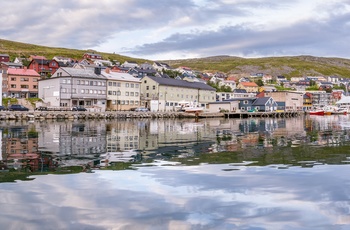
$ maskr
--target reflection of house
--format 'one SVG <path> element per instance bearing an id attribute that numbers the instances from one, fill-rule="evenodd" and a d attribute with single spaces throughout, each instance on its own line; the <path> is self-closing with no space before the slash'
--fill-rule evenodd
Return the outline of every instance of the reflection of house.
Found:
<path id="1" fill-rule="evenodd" d="M 170 111 L 175 110 L 175 106 L 177 106 L 179 102 L 184 101 L 195 102 L 198 104 L 203 106 L 207 104 L 216 100 L 215 92 L 215 88 L 203 83 L 195 82 L 190 82 L 186 81 L 167 78 L 152 77 L 146 76 L 141 81 L 141 103 L 144 103 L 146 107 L 150 108 L 154 111 Z"/>
<path id="2" fill-rule="evenodd" d="M 102 75 L 107 78 L 107 105 L 106 110 L 130 110 L 131 108 L 140 107 L 140 79 L 136 78 L 131 75 L 127 73 L 117 72 L 113 72 L 108 68 L 104 71 L 102 71 Z"/>
<path id="3" fill-rule="evenodd" d="M 10 68 L 7 70 L 8 78 L 8 91 L 6 96 L 9 96 L 17 98 L 34 98 L 38 96 L 38 80 L 40 79 L 40 75 L 34 70 L 30 69 L 23 68 L 25 69 L 18 69 Z"/>

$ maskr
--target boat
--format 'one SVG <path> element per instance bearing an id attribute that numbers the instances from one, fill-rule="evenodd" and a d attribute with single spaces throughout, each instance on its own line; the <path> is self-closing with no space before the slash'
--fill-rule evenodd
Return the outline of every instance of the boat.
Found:
<path id="1" fill-rule="evenodd" d="M 325 115 L 325 110 L 321 109 L 314 109 L 316 110 L 311 110 L 307 112 L 311 115 L 318 115 L 322 116 Z"/>
<path id="2" fill-rule="evenodd" d="M 178 106 L 176 107 L 178 111 L 180 111 L 188 113 L 199 113 L 204 111 L 204 107 L 200 106 L 196 101 L 192 102 L 182 101 L 183 102 L 179 102 Z"/>
<path id="3" fill-rule="evenodd" d="M 188 106 L 190 107 L 185 107 L 184 110 L 185 112 L 190 113 L 196 113 L 203 112 L 204 108 L 203 107 L 195 106 Z"/>

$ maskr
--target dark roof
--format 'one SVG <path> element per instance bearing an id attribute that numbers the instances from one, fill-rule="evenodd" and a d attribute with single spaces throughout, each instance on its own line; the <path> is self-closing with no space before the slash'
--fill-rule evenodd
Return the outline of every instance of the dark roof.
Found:
<path id="1" fill-rule="evenodd" d="M 257 106 L 261 105 L 265 105 L 270 98 L 271 97 L 260 97 L 262 98 L 258 98 L 251 104 Z"/>
<path id="2" fill-rule="evenodd" d="M 164 78 L 148 76 L 151 79 L 155 81 L 160 85 L 176 86 L 180 87 L 189 88 L 194 88 L 206 90 L 211 90 L 216 91 L 216 89 L 206 84 L 198 82 L 191 82 L 169 78 Z"/>
<path id="3" fill-rule="evenodd" d="M 247 93 L 246 89 L 234 89 L 234 91 L 232 92 L 237 93 Z"/>
<path id="4" fill-rule="evenodd" d="M 32 61 L 40 64 L 47 65 L 50 63 L 50 60 L 42 59 L 33 59 Z"/>

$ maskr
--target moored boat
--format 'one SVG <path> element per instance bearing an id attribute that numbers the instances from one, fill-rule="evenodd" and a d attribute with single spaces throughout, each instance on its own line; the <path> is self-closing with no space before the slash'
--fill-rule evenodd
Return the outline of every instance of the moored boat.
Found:
<path id="1" fill-rule="evenodd" d="M 321 116 L 325 115 L 325 111 L 322 109 L 319 109 L 315 110 L 311 110 L 307 112 L 311 115 L 321 115 Z"/>

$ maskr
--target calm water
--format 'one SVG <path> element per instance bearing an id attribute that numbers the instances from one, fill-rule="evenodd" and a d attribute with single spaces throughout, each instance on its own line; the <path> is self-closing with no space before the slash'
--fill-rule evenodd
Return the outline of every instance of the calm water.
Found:
<path id="1" fill-rule="evenodd" d="M 350 229 L 350 116 L 319 116 L 279 119 L 241 119 L 173 120 L 136 120 L 84 121 L 0 122 L 2 148 L 0 181 L 1 203 L 0 225 L 2 229 L 255 229 Z"/>

